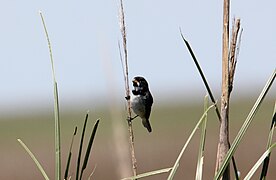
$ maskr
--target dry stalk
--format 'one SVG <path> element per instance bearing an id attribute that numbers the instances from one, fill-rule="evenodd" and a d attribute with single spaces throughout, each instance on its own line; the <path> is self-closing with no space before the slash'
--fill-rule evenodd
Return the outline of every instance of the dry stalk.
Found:
<path id="1" fill-rule="evenodd" d="M 229 18 L 230 0 L 224 0 L 223 11 L 223 29 L 222 56 L 222 85 L 221 106 L 221 119 L 220 126 L 219 139 L 217 157 L 216 167 L 216 171 L 220 168 L 223 161 L 229 149 L 229 123 L 228 118 L 229 110 L 228 106 L 229 102 L 229 87 L 228 89 L 229 83 L 229 57 L 228 59 L 229 52 L 228 54 L 229 46 Z M 223 179 L 228 180 L 226 179 L 230 179 L 230 169 L 228 165 L 223 175 Z"/>
<path id="2" fill-rule="evenodd" d="M 233 22 L 231 40 L 230 53 L 230 57 L 229 62 L 230 60 L 229 69 L 229 96 L 232 91 L 233 87 L 234 76 L 236 68 L 237 58 L 237 57 L 239 53 L 241 38 L 241 32 L 240 34 L 238 43 L 237 45 L 238 36 L 240 28 L 240 20 L 239 18 L 237 19 L 234 18 Z"/>
<path id="3" fill-rule="evenodd" d="M 240 19 L 234 19 L 232 29 L 230 49 L 229 48 L 229 14 L 230 4 L 229 0 L 224 0 L 224 4 L 223 27 L 223 44 L 222 73 L 222 85 L 221 108 L 221 116 L 222 118 L 220 126 L 219 144 L 218 146 L 217 159 L 216 170 L 219 169 L 230 147 L 229 138 L 229 113 L 230 99 L 230 95 L 233 89 L 234 74 L 236 69 L 237 59 L 239 52 L 241 41 L 241 33 L 239 33 L 240 29 Z M 230 170 L 229 165 L 223 175 L 223 179 L 230 179 Z M 235 170 L 237 173 L 237 169 L 235 163 L 234 158 L 232 158 Z"/>
<path id="4" fill-rule="evenodd" d="M 123 0 L 120 0 L 120 11 L 119 16 L 120 24 L 120 28 L 122 36 L 123 45 L 124 53 L 124 65 L 125 65 L 124 69 L 124 73 L 125 89 L 126 93 L 128 118 L 127 118 L 129 134 L 130 146 L 131 153 L 132 165 L 133 175 L 136 176 L 137 174 L 137 162 L 135 157 L 134 140 L 133 128 L 132 127 L 131 115 L 130 96 L 129 80 L 128 73 L 128 65 L 127 46 L 126 29 L 125 22 L 123 4 Z M 121 59 L 123 65 L 123 58 L 121 55 Z"/>

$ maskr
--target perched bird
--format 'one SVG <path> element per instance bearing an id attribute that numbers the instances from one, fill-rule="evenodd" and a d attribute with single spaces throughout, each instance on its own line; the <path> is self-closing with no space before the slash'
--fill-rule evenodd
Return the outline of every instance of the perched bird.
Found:
<path id="1" fill-rule="evenodd" d="M 137 76 L 132 80 L 134 89 L 132 91 L 132 95 L 130 99 L 131 105 L 131 107 L 133 111 L 137 116 L 136 116 L 133 118 L 132 119 L 136 118 L 138 115 L 142 120 L 142 122 L 145 128 L 147 128 L 147 129 L 150 133 L 152 130 L 149 120 L 151 109 L 153 102 L 153 98 L 149 90 L 149 86 L 147 82 L 144 77 Z"/>

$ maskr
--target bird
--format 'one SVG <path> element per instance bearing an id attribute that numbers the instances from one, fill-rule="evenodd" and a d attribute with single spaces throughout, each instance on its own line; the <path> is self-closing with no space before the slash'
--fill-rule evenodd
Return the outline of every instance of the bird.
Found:
<path id="1" fill-rule="evenodd" d="M 133 85 L 132 96 L 131 94 L 130 100 L 131 108 L 136 115 L 133 119 L 134 119 L 139 116 L 142 120 L 142 123 L 145 128 L 147 128 L 148 132 L 152 132 L 152 130 L 149 119 L 153 102 L 153 98 L 151 94 L 149 89 L 149 85 L 145 78 L 140 76 L 135 76 L 132 81 Z"/>

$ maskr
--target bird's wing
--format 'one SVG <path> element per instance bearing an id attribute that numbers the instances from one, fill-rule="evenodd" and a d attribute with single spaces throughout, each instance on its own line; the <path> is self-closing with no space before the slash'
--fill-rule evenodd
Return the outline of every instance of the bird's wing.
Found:
<path id="1" fill-rule="evenodd" d="M 153 100 L 152 96 L 150 92 L 149 92 L 145 95 L 147 96 L 149 96 L 144 99 L 145 101 L 145 118 L 148 120 L 150 116 L 152 104 L 153 104 Z"/>

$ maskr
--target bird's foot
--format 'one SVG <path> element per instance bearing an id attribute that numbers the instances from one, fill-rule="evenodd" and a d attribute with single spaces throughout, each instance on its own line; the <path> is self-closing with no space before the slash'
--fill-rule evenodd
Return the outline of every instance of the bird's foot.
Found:
<path id="1" fill-rule="evenodd" d="M 134 117 L 129 117 L 128 116 L 127 121 L 131 121 L 130 122 L 139 116 L 137 115 Z"/>
<path id="2" fill-rule="evenodd" d="M 125 98 L 126 100 L 130 100 L 130 96 L 126 96 Z"/>

